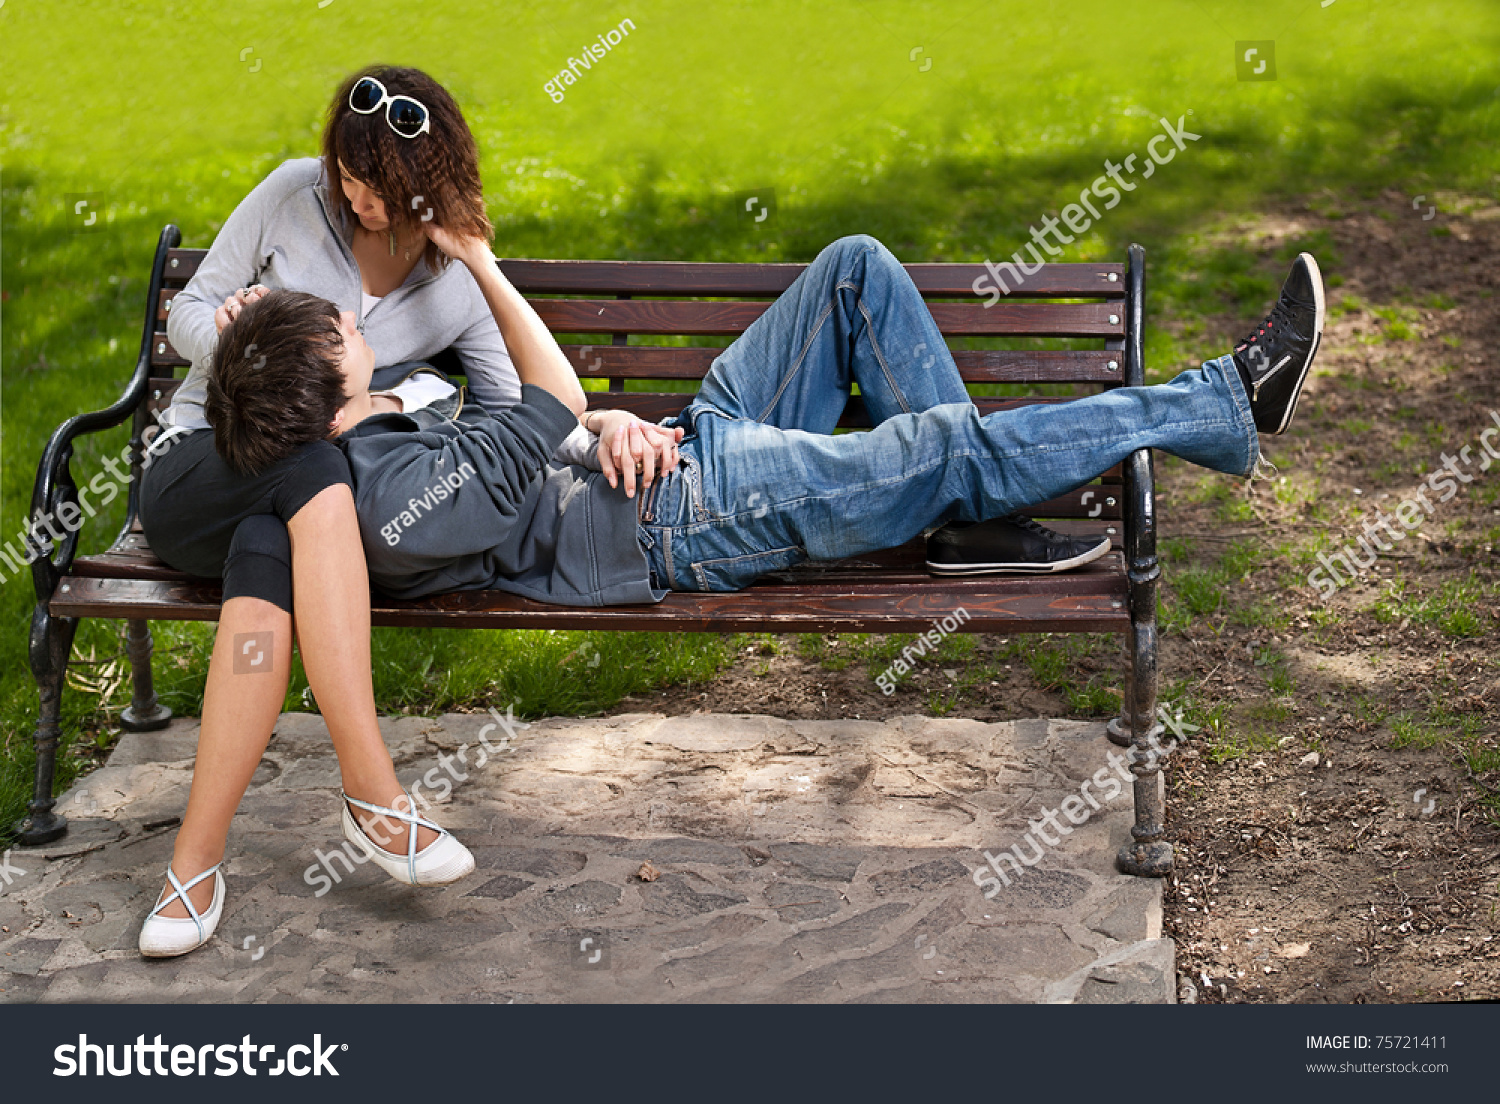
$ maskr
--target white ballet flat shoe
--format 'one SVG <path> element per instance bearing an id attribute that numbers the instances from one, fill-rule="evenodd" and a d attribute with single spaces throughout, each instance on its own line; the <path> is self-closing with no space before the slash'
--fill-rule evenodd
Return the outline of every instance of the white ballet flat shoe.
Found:
<path id="1" fill-rule="evenodd" d="M 183 884 L 169 866 L 167 876 L 174 892 L 156 905 L 144 923 L 139 938 L 139 952 L 145 957 L 171 957 L 184 954 L 200 947 L 213 935 L 221 916 L 225 893 L 224 879 L 218 872 L 222 864 L 215 865 Z M 201 915 L 195 908 L 187 892 L 209 876 L 215 876 L 215 888 L 210 908 Z M 170 918 L 158 914 L 179 897 L 189 913 L 189 918 Z"/>
<path id="2" fill-rule="evenodd" d="M 445 885 L 463 878 L 475 869 L 475 862 L 469 850 L 447 831 L 420 816 L 358 800 L 343 794 L 342 827 L 345 838 L 359 847 L 377 865 L 395 880 L 412 885 Z M 405 856 L 386 851 L 369 838 L 351 813 L 350 804 L 408 825 L 408 844 Z M 425 827 L 438 833 L 438 838 L 420 851 L 417 850 L 417 827 Z M 415 806 L 408 794 L 408 801 Z"/>

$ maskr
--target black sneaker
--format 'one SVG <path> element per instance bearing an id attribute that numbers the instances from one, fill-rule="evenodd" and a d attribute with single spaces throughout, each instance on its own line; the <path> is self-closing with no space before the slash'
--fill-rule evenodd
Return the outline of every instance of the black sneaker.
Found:
<path id="1" fill-rule="evenodd" d="M 1109 538 L 1070 538 L 1049 529 L 1026 517 L 1012 515 L 974 523 L 950 522 L 929 536 L 926 543 L 927 566 L 930 573 L 941 575 L 968 575 L 1002 573 L 1051 573 L 1069 570 L 1089 563 L 1105 555 L 1112 545 Z"/>
<path id="2" fill-rule="evenodd" d="M 1256 427 L 1263 433 L 1282 434 L 1291 421 L 1308 371 L 1319 345 L 1325 318 L 1325 300 L 1319 268 L 1310 253 L 1300 253 L 1272 311 L 1256 330 L 1233 350 L 1233 358 L 1249 396 Z"/>

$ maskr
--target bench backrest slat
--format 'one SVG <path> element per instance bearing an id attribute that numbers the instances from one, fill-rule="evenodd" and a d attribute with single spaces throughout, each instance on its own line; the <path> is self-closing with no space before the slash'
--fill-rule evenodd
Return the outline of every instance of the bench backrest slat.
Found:
<path id="1" fill-rule="evenodd" d="M 1117 384 L 1122 377 L 1120 352 L 1105 350 L 959 350 L 952 353 L 961 376 L 967 383 L 1094 383 Z M 702 347 L 589 345 L 565 344 L 560 347 L 573 364 L 580 378 L 676 380 L 701 380 L 722 349 Z M 168 370 L 187 365 L 163 334 L 157 334 L 152 352 L 152 368 Z"/>
<path id="2" fill-rule="evenodd" d="M 604 333 L 636 335 L 732 336 L 740 334 L 769 308 L 769 302 L 713 302 L 654 299 L 542 299 L 529 300 L 552 333 Z M 1123 309 L 1116 303 L 1081 303 L 1000 302 L 989 309 L 978 303 L 931 302 L 927 307 L 944 336 L 1095 337 L 1118 340 L 1124 337 Z M 160 294 L 158 322 L 165 325 L 172 301 L 181 289 L 164 288 Z"/>
<path id="3" fill-rule="evenodd" d="M 806 266 L 794 263 L 715 263 L 643 261 L 503 259 L 499 264 L 507 277 L 523 293 L 565 295 L 639 294 L 642 287 L 650 287 L 657 295 L 776 297 L 789 286 Z M 1125 294 L 1125 266 L 1117 263 L 1050 263 L 1009 290 L 1011 298 L 1123 298 Z M 924 297 L 973 298 L 973 282 L 988 272 L 982 265 L 967 263 L 926 263 L 904 265 Z M 166 279 L 180 287 L 197 271 L 205 250 L 179 248 L 168 252 Z M 1007 269 L 1002 271 L 1010 284 L 1014 279 Z"/>
<path id="4" fill-rule="evenodd" d="M 555 333 L 612 333 L 655 335 L 727 336 L 740 334 L 769 308 L 768 302 L 705 302 L 676 300 L 540 299 L 531 301 L 545 325 Z M 1122 308 L 1105 304 L 1049 304 L 1029 302 L 1004 302 L 987 309 L 980 304 L 928 303 L 932 316 L 944 336 L 1012 336 L 1124 338 Z"/>

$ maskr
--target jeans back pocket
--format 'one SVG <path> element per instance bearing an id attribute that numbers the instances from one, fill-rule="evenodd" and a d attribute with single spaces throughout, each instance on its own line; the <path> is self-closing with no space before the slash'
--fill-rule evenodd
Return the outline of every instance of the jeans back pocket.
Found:
<path id="1" fill-rule="evenodd" d="M 690 562 L 689 569 L 699 590 L 707 592 L 737 591 L 749 585 L 757 578 L 768 573 L 786 569 L 807 560 L 806 552 L 797 545 L 729 557 Z"/>

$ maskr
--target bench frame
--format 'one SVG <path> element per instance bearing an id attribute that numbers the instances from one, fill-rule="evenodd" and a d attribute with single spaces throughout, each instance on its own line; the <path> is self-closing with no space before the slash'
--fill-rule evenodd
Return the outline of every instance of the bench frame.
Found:
<path id="1" fill-rule="evenodd" d="M 805 564 L 733 594 L 669 594 L 661 605 L 588 609 L 544 605 L 497 591 L 470 591 L 405 602 L 372 595 L 372 625 L 675 631 L 921 632 L 962 604 L 970 613 L 964 632 L 1106 631 L 1124 633 L 1127 651 L 1122 714 L 1107 725 L 1112 742 L 1131 747 L 1135 825 L 1116 862 L 1127 873 L 1157 877 L 1171 873 L 1174 851 L 1166 840 L 1157 712 L 1156 544 L 1153 464 L 1150 449 L 1141 449 L 1095 484 L 1026 510 L 1067 532 L 1111 535 L 1112 553 L 1081 571 L 1051 576 L 928 577 L 922 569 L 920 544 L 832 563 Z M 195 272 L 204 251 L 179 249 L 180 230 L 169 223 L 160 236 L 151 271 L 140 354 L 123 396 L 105 410 L 73 416 L 52 434 L 39 465 L 31 504 L 34 544 L 50 550 L 31 565 L 36 599 L 28 651 L 39 694 L 34 796 L 16 831 L 23 845 L 48 844 L 67 832 L 53 795 L 62 690 L 79 617 L 125 618 L 134 694 L 119 723 L 129 732 L 165 728 L 172 716 L 153 691 L 151 620 L 216 620 L 220 587 L 173 571 L 152 555 L 138 523 L 142 451 L 186 361 L 171 348 L 164 329 L 172 298 Z M 626 391 L 625 379 L 701 379 L 719 348 L 627 344 L 629 335 L 738 335 L 769 303 L 640 298 L 644 296 L 775 296 L 805 265 L 507 260 L 500 267 L 531 302 L 554 333 L 610 333 L 609 345 L 561 345 L 582 378 L 607 378 L 609 391 L 589 393 L 591 406 L 624 406 L 653 421 L 682 409 L 687 394 Z M 1111 386 L 1144 384 L 1144 249 L 1132 243 L 1126 264 L 1048 264 L 989 310 L 975 302 L 971 283 L 987 270 L 976 264 L 906 264 L 923 296 L 960 301 L 928 305 L 944 336 L 1042 336 L 1103 338 L 1102 350 L 955 352 L 965 382 L 1090 382 Z M 78 498 L 70 463 L 75 439 L 123 424 L 131 420 L 131 474 L 124 525 L 105 554 L 77 558 L 78 530 L 53 542 L 35 520 Z M 1053 399 L 974 399 L 982 412 Z M 840 425 L 869 425 L 856 395 Z M 1070 299 L 1066 305 L 1015 300 Z"/>

